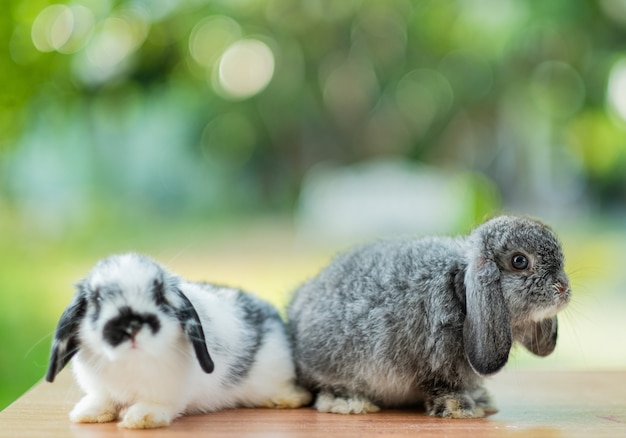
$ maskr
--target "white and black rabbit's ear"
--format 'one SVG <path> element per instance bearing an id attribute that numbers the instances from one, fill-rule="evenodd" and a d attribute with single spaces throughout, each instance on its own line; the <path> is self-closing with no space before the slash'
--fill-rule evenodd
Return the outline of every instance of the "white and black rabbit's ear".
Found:
<path id="1" fill-rule="evenodd" d="M 498 371 L 506 364 L 512 344 L 512 336 L 509 313 L 504 297 L 501 286 L 499 269 L 495 261 L 482 256 L 477 256 L 470 259 L 465 276 L 466 296 L 466 318 L 464 324 L 463 335 L 465 354 L 473 369 L 480 375 L 489 375 Z"/>
<path id="2" fill-rule="evenodd" d="M 540 322 L 532 322 L 523 327 L 522 339 L 521 342 L 529 351 L 538 356 L 546 356 L 553 352 L 556 346 L 558 330 L 558 321 L 556 316 L 552 316 L 554 317 L 545 319 Z"/>
<path id="3" fill-rule="evenodd" d="M 80 347 L 80 342 L 78 336 L 79 327 L 82 321 L 85 316 L 87 305 L 86 287 L 84 282 L 77 284 L 77 289 L 72 300 L 61 316 L 56 328 L 54 335 L 49 363 L 45 379 L 49 382 L 53 382 L 57 375 L 78 351 Z"/>
<path id="4" fill-rule="evenodd" d="M 204 333 L 199 316 L 192 304 L 186 296 L 179 289 L 175 288 L 176 292 L 182 300 L 182 306 L 176 310 L 176 314 L 184 331 L 190 339 L 201 368 L 207 373 L 212 373 L 214 369 L 214 363 L 208 351 Z"/>

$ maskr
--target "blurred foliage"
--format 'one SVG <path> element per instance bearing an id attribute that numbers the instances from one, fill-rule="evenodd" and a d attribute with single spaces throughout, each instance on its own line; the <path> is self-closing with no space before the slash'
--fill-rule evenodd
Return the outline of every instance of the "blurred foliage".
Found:
<path id="1" fill-rule="evenodd" d="M 7 0 L 0 28 L 5 53 L 0 70 L 4 90 L 0 99 L 0 142 L 5 170 L 2 191 L 10 201 L 40 203 L 42 199 L 62 197 L 66 216 L 86 214 L 91 199 L 128 201 L 163 212 L 183 209 L 204 213 L 233 208 L 291 208 L 303 177 L 312 164 L 325 161 L 347 164 L 382 156 L 396 155 L 448 168 L 482 172 L 496 182 L 505 200 L 515 204 L 565 206 L 591 195 L 603 207 L 625 199 L 626 137 L 624 133 L 624 91 L 619 85 L 626 75 L 617 67 L 621 58 L 626 6 L 620 1 L 555 0 L 550 2 L 509 0 L 430 1 L 322 0 L 251 0 L 221 1 L 185 0 L 80 0 L 57 3 L 46 0 Z M 616 87 L 608 86 L 612 74 Z"/>
<path id="2" fill-rule="evenodd" d="M 48 346 L 47 334 L 68 295 L 51 304 L 41 296 L 57 297 L 103 253 L 124 248 L 153 251 L 175 241 L 171 227 L 186 233 L 183 241 L 192 243 L 198 222 L 224 223 L 232 217 L 270 211 L 288 213 L 296 208 L 302 182 L 311 168 L 323 162 L 346 165 L 387 157 L 399 157 L 458 174 L 474 197 L 464 227 L 499 206 L 530 212 L 574 212 L 622 208 L 626 195 L 626 56 L 624 52 L 626 2 L 621 0 L 386 0 L 4 0 L 0 23 L 0 227 L 0 307 L 7 310 L 0 319 L 3 354 L 0 358 L 0 407 L 43 375 Z"/>

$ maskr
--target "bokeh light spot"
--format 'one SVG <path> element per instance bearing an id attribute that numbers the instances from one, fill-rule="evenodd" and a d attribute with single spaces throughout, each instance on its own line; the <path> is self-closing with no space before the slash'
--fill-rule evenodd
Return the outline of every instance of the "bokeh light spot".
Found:
<path id="1" fill-rule="evenodd" d="M 75 72 L 84 83 L 100 83 L 108 80 L 120 73 L 123 69 L 124 63 L 144 42 L 148 34 L 150 27 L 149 23 L 139 10 L 123 10 L 109 17 L 98 26 L 83 53 L 75 59 Z"/>
<path id="2" fill-rule="evenodd" d="M 623 26 L 626 26 L 626 2 L 622 0 L 599 0 L 598 4 L 606 17 L 615 22 Z"/>
<path id="3" fill-rule="evenodd" d="M 273 76 L 275 63 L 273 54 L 268 45 L 261 41 L 253 39 L 244 39 L 236 42 L 228 47 L 219 60 L 218 83 L 216 89 L 225 97 L 235 99 L 243 99 L 251 97 L 263 90 L 269 83 Z"/>
<path id="4" fill-rule="evenodd" d="M 71 35 L 74 23 L 74 18 L 70 8 L 64 5 L 56 4 L 47 7 L 40 12 L 33 23 L 31 37 L 36 48 L 42 52 L 49 52 L 57 50 L 65 44 L 69 39 Z"/>
<path id="5" fill-rule="evenodd" d="M 216 62 L 227 47 L 241 37 L 241 30 L 236 21 L 229 17 L 223 16 L 212 16 L 199 22 L 192 30 L 189 40 L 189 50 L 192 57 L 198 64 L 204 67 L 210 67 Z"/>
<path id="6" fill-rule="evenodd" d="M 608 86 L 608 102 L 610 106 L 620 118 L 622 122 L 626 122 L 626 58 L 616 62 L 610 72 Z"/>
<path id="7" fill-rule="evenodd" d="M 87 43 L 93 33 L 95 24 L 95 20 L 93 12 L 87 7 L 79 5 L 73 5 L 69 7 L 69 9 L 72 15 L 73 23 L 72 31 L 69 37 L 63 45 L 57 48 L 58 51 L 65 54 L 72 54 L 83 48 Z"/>

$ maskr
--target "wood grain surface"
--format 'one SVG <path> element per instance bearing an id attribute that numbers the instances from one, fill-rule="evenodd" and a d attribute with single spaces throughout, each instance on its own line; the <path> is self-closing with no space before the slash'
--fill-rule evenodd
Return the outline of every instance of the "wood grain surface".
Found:
<path id="1" fill-rule="evenodd" d="M 404 436 L 464 438 L 477 437 L 626 437 L 626 372 L 536 372 L 507 370 L 488 380 L 487 385 L 495 397 L 500 412 L 483 419 L 465 420 L 446 420 L 426 416 L 422 409 L 399 411 L 395 410 L 363 415 L 351 415 L 321 414 L 310 408 L 287 410 L 255 409 L 236 409 L 176 419 L 169 428 L 146 431 L 125 430 L 117 427 L 115 423 L 101 424 L 74 424 L 69 421 L 68 413 L 81 394 L 69 371 L 65 369 L 53 384 L 41 381 L 14 403 L 0 413 L 0 437 L 75 437 L 96 438 L 119 437 L 183 437 L 200 436 L 247 437 L 305 437 L 342 436 L 354 438 Z"/>

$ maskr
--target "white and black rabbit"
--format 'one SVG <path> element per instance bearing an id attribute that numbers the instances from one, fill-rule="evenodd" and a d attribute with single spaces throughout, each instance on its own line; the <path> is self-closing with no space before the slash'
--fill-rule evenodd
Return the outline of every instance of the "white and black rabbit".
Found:
<path id="1" fill-rule="evenodd" d="M 202 413 L 232 407 L 298 407 L 311 401 L 310 393 L 295 384 L 295 372 L 290 348 L 283 321 L 278 313 L 270 304 L 238 290 L 201 283 L 188 282 L 170 273 L 149 258 L 134 254 L 126 254 L 107 258 L 97 263 L 87 277 L 79 282 L 73 299 L 62 315 L 56 329 L 46 381 L 51 382 L 73 356 L 72 366 L 76 379 L 86 394 L 70 412 L 70 420 L 77 422 L 110 422 L 121 418 L 120 426 L 130 428 L 148 428 L 166 426 L 175 418 L 184 414 Z"/>
<path id="2" fill-rule="evenodd" d="M 529 218 L 501 216 L 487 221 L 465 237 L 454 238 L 440 237 L 380 242 L 358 247 L 339 256 L 316 276 L 305 283 L 297 290 L 287 310 L 288 328 L 292 340 L 299 383 L 318 394 L 314 405 L 319 411 L 348 414 L 374 412 L 383 407 L 398 407 L 424 402 L 429 415 L 457 418 L 473 418 L 497 411 L 482 384 L 483 376 L 495 373 L 506 364 L 513 341 L 519 342 L 536 355 L 546 356 L 555 348 L 557 336 L 557 313 L 567 305 L 571 294 L 568 277 L 564 272 L 564 257 L 558 239 L 548 226 Z"/>

